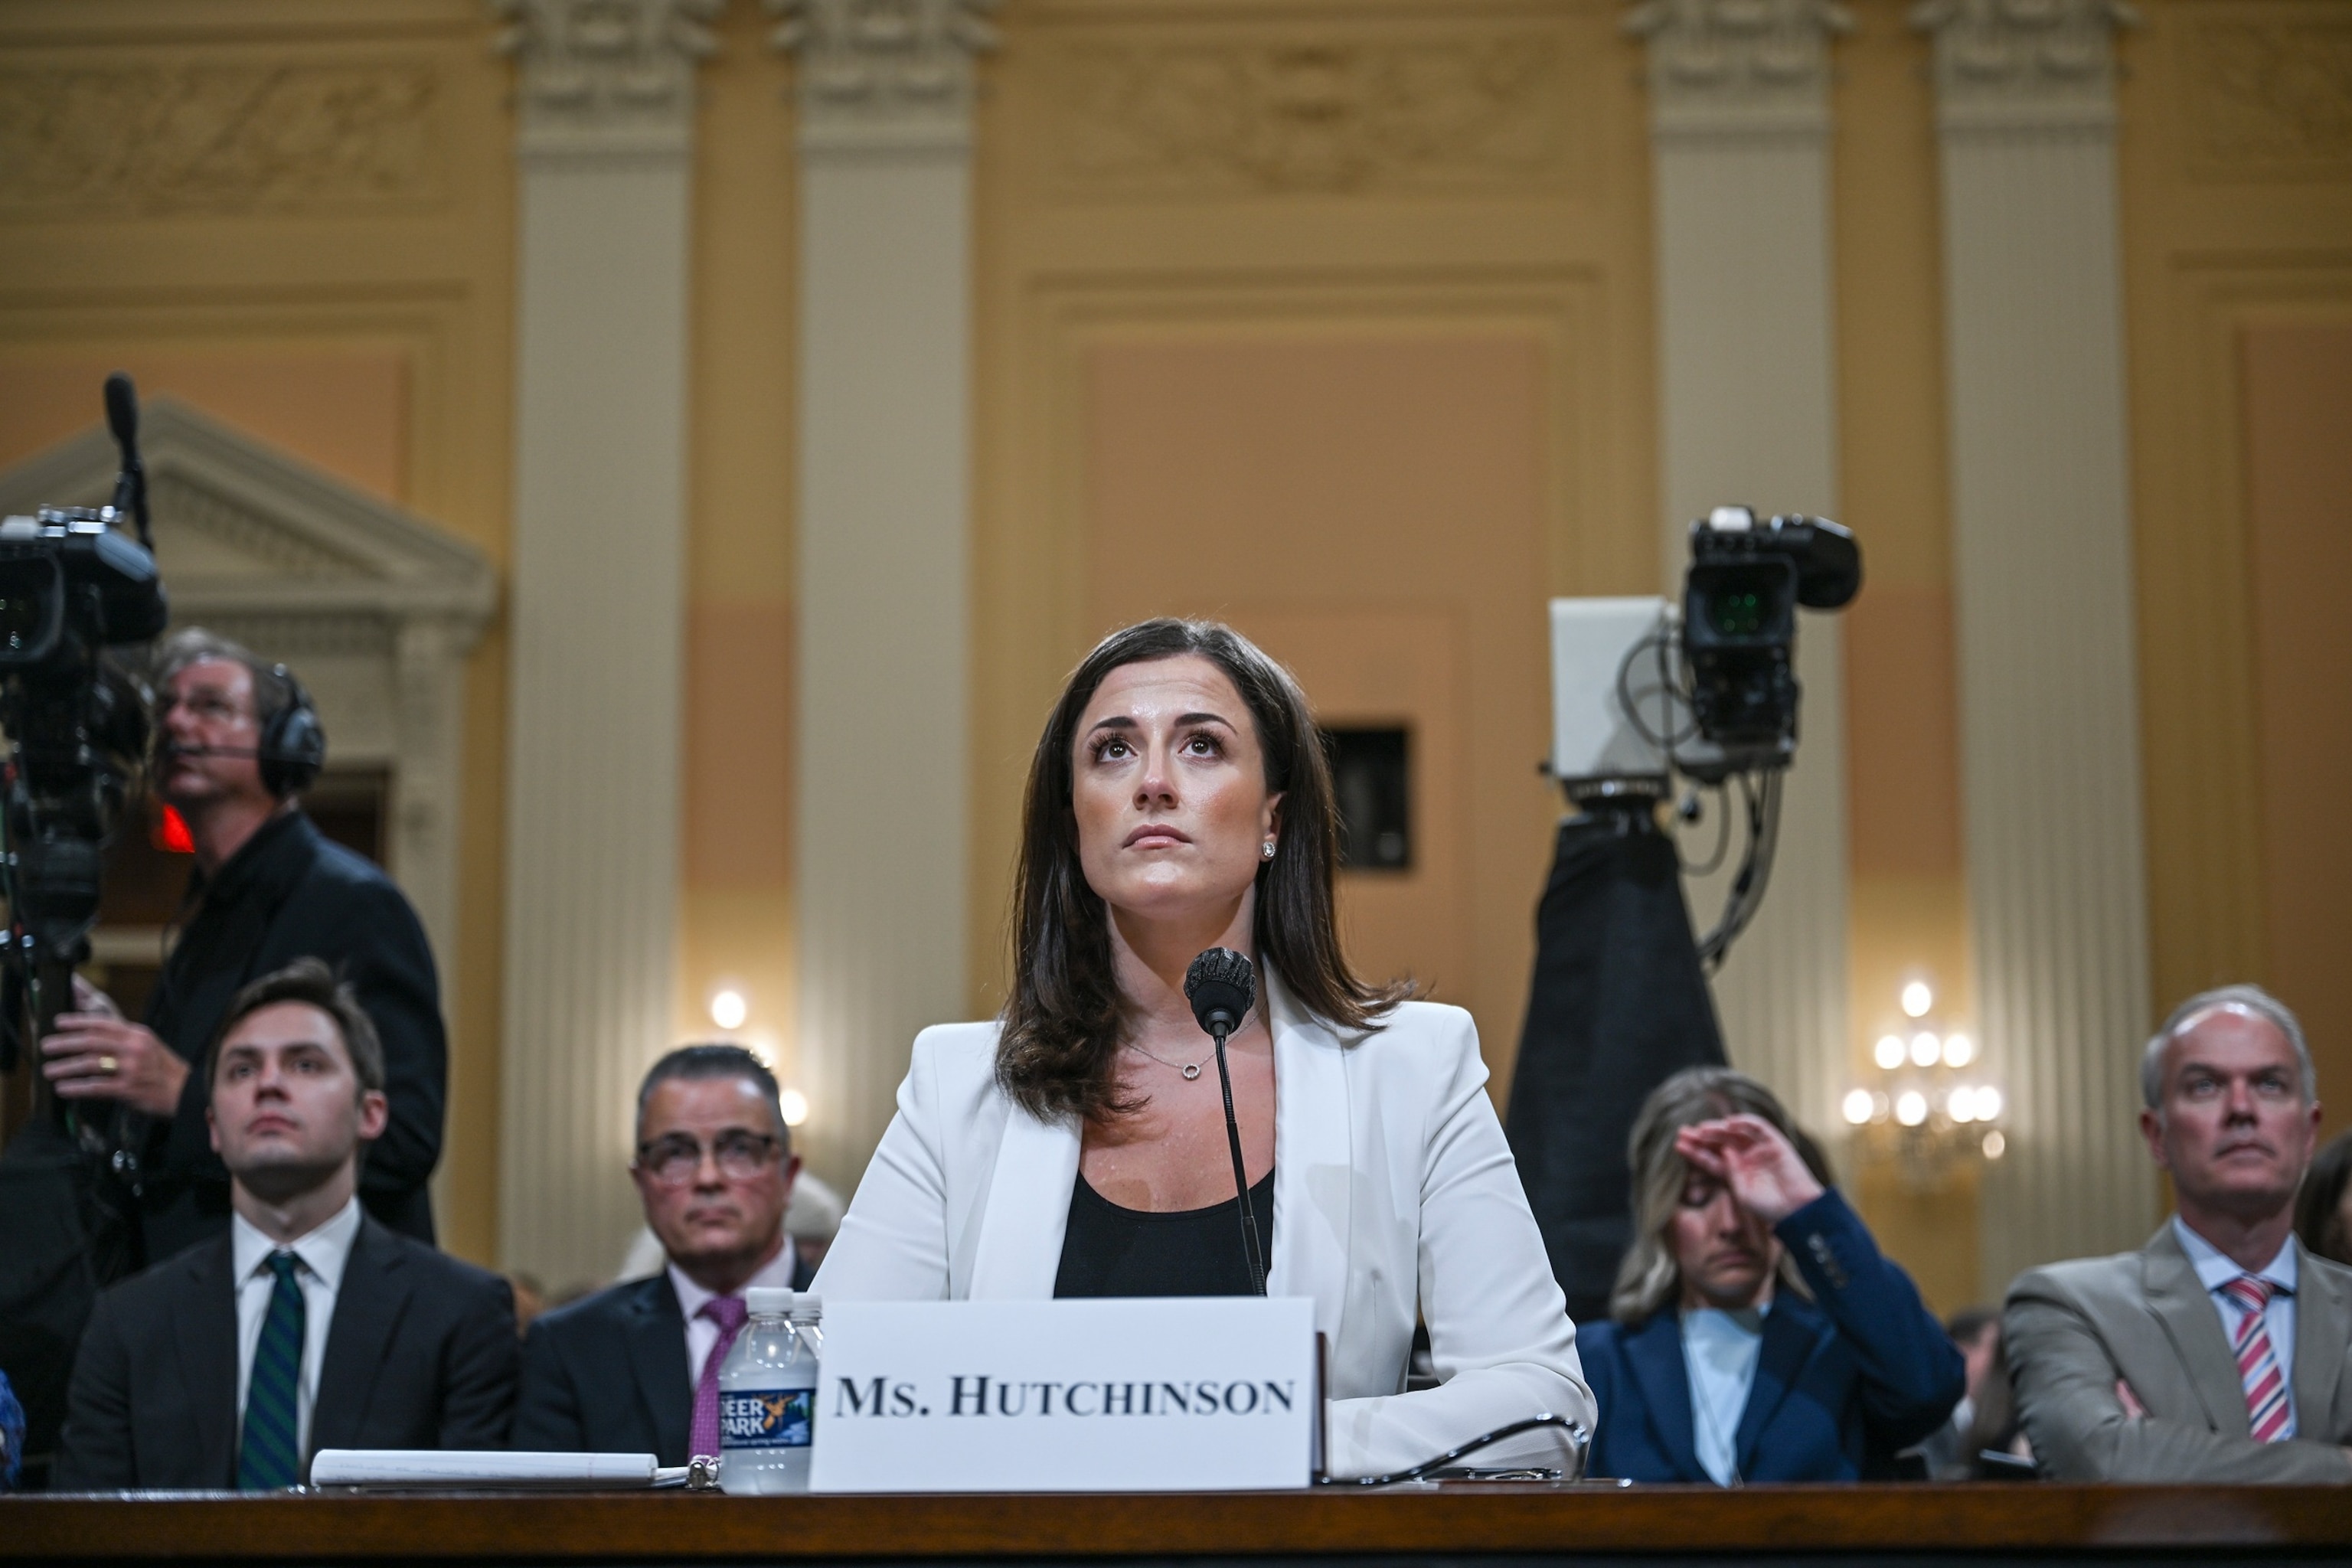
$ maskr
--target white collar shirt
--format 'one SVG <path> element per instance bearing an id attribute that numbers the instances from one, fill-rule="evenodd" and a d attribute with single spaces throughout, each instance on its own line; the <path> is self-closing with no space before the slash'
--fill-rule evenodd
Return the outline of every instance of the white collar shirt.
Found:
<path id="1" fill-rule="evenodd" d="M 340 1286 L 362 1223 L 362 1208 L 355 1195 L 331 1218 L 282 1248 L 239 1214 L 232 1213 L 231 1237 L 238 1337 L 237 1405 L 241 1434 L 250 1380 L 276 1278 L 268 1261 L 276 1250 L 291 1251 L 298 1263 L 296 1277 L 304 1300 L 304 1340 L 297 1399 L 298 1442 L 305 1462 L 310 1455 L 312 1417 Z"/>
<path id="2" fill-rule="evenodd" d="M 2289 1415 L 2284 1436 L 2294 1436 L 2299 1426 L 2293 1389 L 2296 1324 L 2295 1292 L 2299 1279 L 2297 1250 L 2291 1234 L 2269 1264 L 2252 1273 L 2273 1287 L 2265 1307 L 2264 1318 L 2274 1355 L 2287 1390 Z M 2224 1292 L 2223 1287 L 2247 1271 L 2175 1215 L 2172 1221 L 2175 1235 L 2219 1315 L 2225 1339 L 2233 1346 L 2247 1310 Z"/>
<path id="3" fill-rule="evenodd" d="M 719 1339 L 719 1324 L 700 1315 L 703 1307 L 717 1295 L 695 1283 L 674 1261 L 666 1268 L 684 1317 L 689 1395 L 698 1386 L 703 1366 Z M 751 1278 L 742 1289 L 793 1289 L 795 1251 L 788 1237 L 778 1255 Z"/>
<path id="4" fill-rule="evenodd" d="M 1732 1310 L 1711 1308 L 1684 1310 L 1680 1315 L 1683 1348 L 1691 1394 L 1695 1453 L 1701 1466 L 1718 1486 L 1738 1484 L 1736 1439 L 1759 1361 L 1763 1317 L 1769 1310 L 1769 1300 L 1762 1307 Z"/>

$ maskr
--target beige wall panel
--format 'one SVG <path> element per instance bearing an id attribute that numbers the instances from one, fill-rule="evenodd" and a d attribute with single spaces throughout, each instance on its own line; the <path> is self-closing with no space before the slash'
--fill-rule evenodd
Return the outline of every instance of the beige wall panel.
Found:
<path id="1" fill-rule="evenodd" d="M 2158 1012 L 2200 986 L 2270 975 L 2265 858 L 2263 734 L 2250 535 L 2242 335 L 2251 326 L 2345 320 L 2352 311 L 2352 80 L 2323 66 L 2352 50 L 2352 16 L 2332 0 L 2158 0 L 2124 43 L 2122 170 L 2132 402 L 2147 819 L 2152 1005 Z"/>
<path id="2" fill-rule="evenodd" d="M 1489 1059 L 1506 1068 L 1513 1056 L 1532 952 L 1529 907 L 1540 884 L 1555 805 L 1533 766 L 1549 737 L 1543 608 L 1544 367 L 1538 343 L 1504 339 L 1341 337 L 1233 339 L 1206 331 L 1188 340 L 1100 344 L 1088 356 L 1086 451 L 1087 605 L 1097 632 L 1157 613 L 1216 615 L 1307 661 L 1298 671 L 1318 710 L 1411 721 L 1423 784 L 1426 865 L 1394 886 L 1365 873 L 1344 878 L 1358 931 L 1381 944 L 1350 955 L 1374 978 L 1409 973 L 1478 1016 Z M 1328 696 L 1312 678 L 1327 671 L 1339 687 Z"/>
<path id="3" fill-rule="evenodd" d="M 702 120 L 694 156 L 697 191 L 711 194 L 694 211 L 687 585 L 686 729 L 677 1033 L 680 1038 L 714 1037 L 708 1002 L 722 985 L 740 990 L 751 1006 L 742 1038 L 768 1056 L 787 1084 L 793 1082 L 793 315 L 797 164 L 793 150 L 788 66 L 765 46 L 771 17 L 740 4 L 716 20 L 719 51 L 701 67 Z"/>
<path id="4" fill-rule="evenodd" d="M 1003 17 L 1004 47 L 987 58 L 979 120 L 972 960 L 977 1010 L 1001 999 L 1006 905 L 1026 755 L 1063 676 L 1103 627 L 1089 598 L 1090 369 L 1097 346 L 1249 341 L 1513 341 L 1538 349 L 1541 468 L 1525 626 L 1526 739 L 1490 764 L 1471 739 L 1467 798 L 1495 824 L 1523 814 L 1520 830 L 1483 828 L 1516 869 L 1480 872 L 1465 929 L 1478 965 L 1488 1058 L 1505 1068 L 1515 1039 L 1551 810 L 1532 773 L 1544 736 L 1541 599 L 1549 593 L 1640 593 L 1654 584 L 1656 563 L 1646 153 L 1636 49 L 1620 35 L 1613 4 L 1256 4 L 1188 8 L 1081 0 L 1014 8 Z M 1277 598 L 1253 589 L 1250 607 L 1303 614 L 1349 576 L 1349 533 L 1319 521 L 1287 525 L 1280 549 L 1313 558 Z M 1398 647 L 1420 648 L 1414 584 L 1401 573 L 1361 614 L 1398 613 Z M 1323 639 L 1360 635 L 1326 624 L 1282 632 L 1311 664 Z"/>
<path id="5" fill-rule="evenodd" d="M 2352 883 L 2352 830 L 2345 823 L 2345 802 L 2352 796 L 2352 701 L 2346 695 L 2345 672 L 2352 668 L 2352 621 L 2344 615 L 2343 545 L 2352 531 L 2352 312 L 2331 321 L 2251 326 L 2243 337 L 2248 533 L 2260 742 L 2267 983 L 2300 1014 L 2312 1047 L 2333 1133 L 2352 1123 L 2352 969 L 2343 963 L 2344 899 Z"/>
<path id="6" fill-rule="evenodd" d="M 147 392 L 184 386 L 190 400 L 436 521 L 502 562 L 506 559 L 511 212 L 506 72 L 488 49 L 491 26 L 473 0 L 22 0 L 0 13 L 0 351 L 12 398 L 68 410 L 68 429 L 96 419 L 96 385 L 46 389 L 39 366 L 131 366 Z M 496 625 L 467 660 L 456 960 L 442 978 L 451 1037 L 451 1100 L 436 1194 L 444 1246 L 479 1261 L 495 1256 L 505 679 L 504 634 Z M 23 426 L 37 446 L 54 424 Z"/>

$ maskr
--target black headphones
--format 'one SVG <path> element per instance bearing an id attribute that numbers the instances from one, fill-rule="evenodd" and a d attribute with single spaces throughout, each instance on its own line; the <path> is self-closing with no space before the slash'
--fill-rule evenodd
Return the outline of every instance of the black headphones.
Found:
<path id="1" fill-rule="evenodd" d="M 257 752 L 261 783 L 281 801 L 306 789 L 317 779 L 326 761 L 327 737 L 310 693 L 284 663 L 272 666 L 270 673 L 286 686 L 288 700 L 262 728 Z"/>

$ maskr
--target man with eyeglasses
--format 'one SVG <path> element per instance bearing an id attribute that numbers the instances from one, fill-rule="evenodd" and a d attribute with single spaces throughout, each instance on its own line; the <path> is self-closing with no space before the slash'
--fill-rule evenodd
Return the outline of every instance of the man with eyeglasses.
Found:
<path id="1" fill-rule="evenodd" d="M 230 1230 L 230 1176 L 209 1142 L 199 1061 L 241 987 L 302 957 L 317 958 L 352 986 L 383 1045 L 390 1121 L 372 1146 L 360 1180 L 360 1203 L 379 1224 L 430 1246 L 436 1238 L 427 1183 L 439 1157 L 446 1095 L 446 1038 L 433 956 L 414 908 L 380 867 L 324 837 L 299 805 L 325 759 L 325 737 L 307 695 L 289 671 L 215 634 L 190 626 L 157 648 L 152 790 L 180 814 L 192 839 L 194 866 L 172 947 L 142 1024 L 127 1020 L 106 995 L 78 982 L 76 1006 L 41 1043 L 45 1072 L 60 1099 L 81 1107 L 118 1106 L 145 1120 L 132 1148 L 146 1170 L 138 1218 L 145 1262 L 152 1265 Z"/>
<path id="2" fill-rule="evenodd" d="M 655 1453 L 667 1467 L 718 1452 L 718 1373 L 746 1317 L 744 1291 L 752 1288 L 805 1289 L 810 1279 L 783 1235 L 782 1223 L 799 1166 L 781 1110 L 777 1079 L 760 1058 L 738 1046 L 703 1043 L 673 1049 L 648 1071 L 638 1091 L 635 1158 L 630 1169 L 646 1217 L 667 1257 L 662 1273 L 621 1284 L 536 1319 L 528 1333 L 512 1445 L 522 1450 Z"/>

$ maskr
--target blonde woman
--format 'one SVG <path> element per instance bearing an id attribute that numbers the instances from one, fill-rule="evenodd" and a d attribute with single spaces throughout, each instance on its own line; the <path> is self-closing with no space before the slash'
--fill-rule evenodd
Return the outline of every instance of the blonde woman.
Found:
<path id="1" fill-rule="evenodd" d="M 1658 1482 L 1841 1481 L 1890 1474 L 1892 1456 L 1941 1426 L 1964 1392 L 1964 1360 L 1902 1270 L 1880 1254 L 1861 1221 L 1834 1189 L 1818 1152 L 1762 1084 L 1727 1068 L 1703 1067 L 1674 1076 L 1647 1100 L 1630 1137 L 1637 1229 L 1612 1297 L 1612 1321 L 1589 1326 L 1580 1337 L 1583 1366 L 1601 1414 L 1589 1464 L 1591 1475 Z"/>

